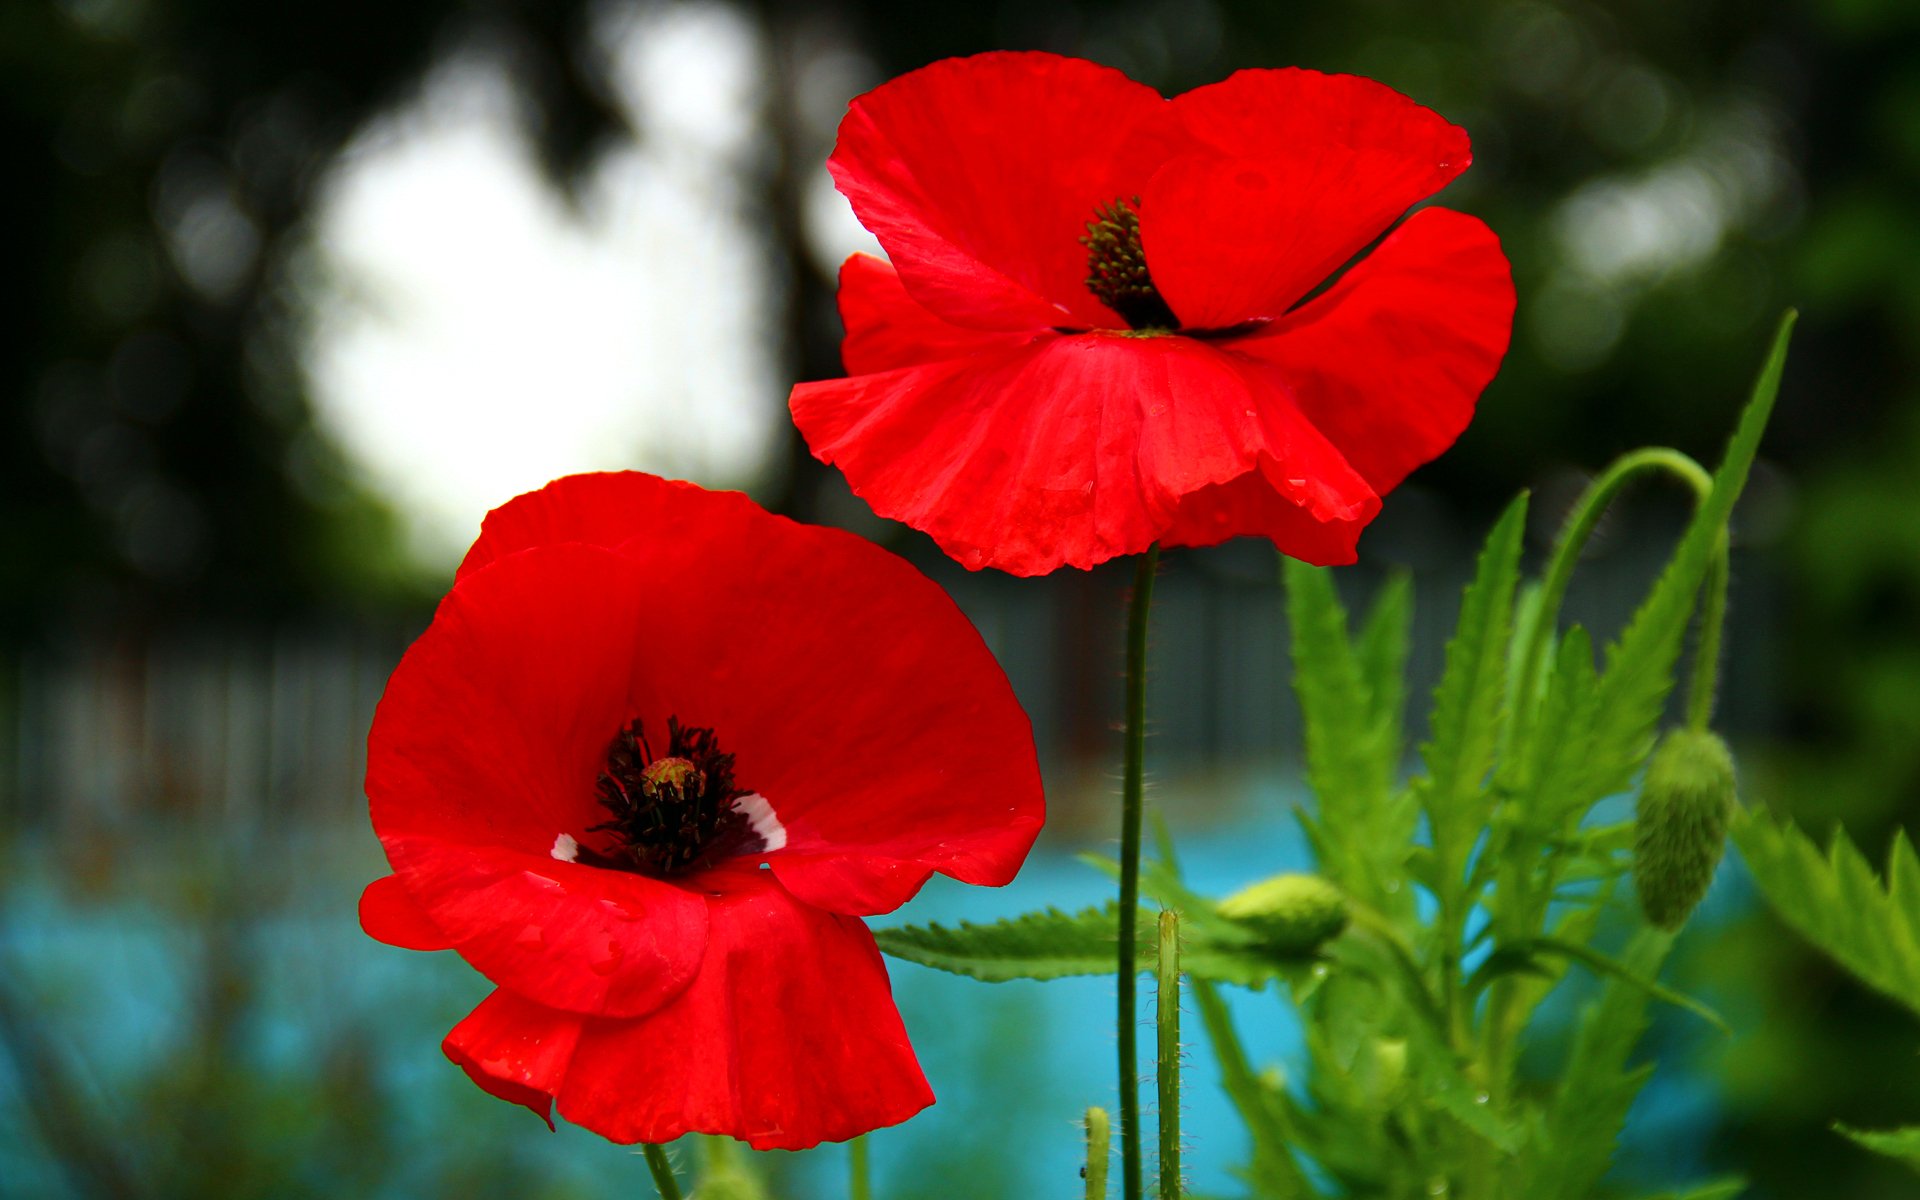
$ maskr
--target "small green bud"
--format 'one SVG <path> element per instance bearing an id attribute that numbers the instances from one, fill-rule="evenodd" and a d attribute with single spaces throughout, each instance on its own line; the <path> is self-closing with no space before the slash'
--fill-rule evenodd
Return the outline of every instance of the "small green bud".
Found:
<path id="1" fill-rule="evenodd" d="M 1733 758 L 1723 739 L 1710 732 L 1681 729 L 1670 732 L 1654 752 L 1647 769 L 1636 813 L 1633 873 L 1642 909 L 1651 923 L 1665 930 L 1678 930 L 1705 895 L 1723 851 L 1735 806 L 1736 778 Z"/>
<path id="2" fill-rule="evenodd" d="M 1314 874 L 1282 874 L 1252 885 L 1222 900 L 1217 908 L 1220 914 L 1256 932 L 1268 948 L 1284 955 L 1305 955 L 1344 930 L 1349 918 L 1346 899 L 1336 885 Z"/>

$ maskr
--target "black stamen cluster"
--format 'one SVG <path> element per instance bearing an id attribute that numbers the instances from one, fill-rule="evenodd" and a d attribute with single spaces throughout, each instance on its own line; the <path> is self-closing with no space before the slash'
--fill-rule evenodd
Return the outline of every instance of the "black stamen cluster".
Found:
<path id="1" fill-rule="evenodd" d="M 1077 240 L 1089 250 L 1087 286 L 1094 295 L 1124 318 L 1134 330 L 1177 328 L 1178 320 L 1152 283 L 1141 241 L 1136 197 L 1130 205 L 1124 198 L 1095 208 L 1096 219 L 1087 223 L 1087 235 Z"/>
<path id="2" fill-rule="evenodd" d="M 734 786 L 734 754 L 720 752 L 713 729 L 682 726 L 676 717 L 668 717 L 669 741 L 666 754 L 655 758 L 646 739 L 642 721 L 636 720 L 614 737 L 597 788 L 600 801 L 613 818 L 591 828 L 614 831 L 633 870 L 660 878 L 708 866 L 757 842 L 747 817 L 734 809 L 733 802 L 747 792 Z"/>

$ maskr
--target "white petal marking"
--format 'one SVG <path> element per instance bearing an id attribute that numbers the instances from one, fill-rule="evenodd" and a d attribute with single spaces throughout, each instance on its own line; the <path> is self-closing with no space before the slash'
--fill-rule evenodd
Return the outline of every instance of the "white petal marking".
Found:
<path id="1" fill-rule="evenodd" d="M 575 838 L 568 834 L 562 832 L 556 838 L 550 853 L 552 858 L 565 862 L 574 862 L 578 859 L 579 846 Z"/>
<path id="2" fill-rule="evenodd" d="M 757 793 L 750 793 L 734 799 L 732 809 L 746 816 L 753 831 L 763 842 L 763 852 L 778 850 L 787 844 L 786 830 L 775 814 L 771 804 L 765 797 Z"/>

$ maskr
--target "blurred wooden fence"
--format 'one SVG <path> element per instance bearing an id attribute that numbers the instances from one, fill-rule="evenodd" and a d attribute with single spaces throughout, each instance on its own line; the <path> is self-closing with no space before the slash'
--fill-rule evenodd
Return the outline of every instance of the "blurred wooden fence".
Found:
<path id="1" fill-rule="evenodd" d="M 406 643 L 405 634 L 288 629 L 269 636 L 226 633 L 132 645 L 82 639 L 14 659 L 0 676 L 0 822 L 99 828 L 142 814 L 260 828 L 291 821 L 331 823 L 361 814 L 365 734 L 384 682 Z M 1165 767 L 1236 765 L 1290 759 L 1298 753 L 1297 717 L 1288 688 L 1286 637 L 1270 554 L 1251 544 L 1205 555 L 1175 555 L 1157 591 L 1153 642 L 1152 755 Z M 1065 572 L 1038 582 L 969 574 L 935 564 L 931 570 L 973 619 L 1005 667 L 1033 720 L 1043 757 L 1056 763 L 1101 763 L 1115 750 L 1112 722 L 1119 710 L 1119 613 L 1129 571 Z M 1408 695 L 1412 738 L 1420 737 L 1424 698 L 1438 675 L 1465 564 L 1416 579 L 1416 613 Z M 1770 690 L 1764 637 L 1746 632 L 1765 619 L 1767 589 L 1743 578 L 1736 596 L 1726 697 L 1735 726 L 1754 727 Z M 1569 612 L 1605 632 L 1619 626 L 1664 549 L 1656 543 L 1639 563 L 1609 563 L 1586 579 Z M 1362 570 L 1341 573 L 1351 608 L 1380 578 Z"/>

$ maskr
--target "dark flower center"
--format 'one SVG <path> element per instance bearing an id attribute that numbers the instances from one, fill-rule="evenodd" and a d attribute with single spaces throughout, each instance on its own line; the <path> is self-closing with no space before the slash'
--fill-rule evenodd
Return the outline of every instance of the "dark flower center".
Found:
<path id="1" fill-rule="evenodd" d="M 1156 289 L 1150 276 L 1139 233 L 1138 197 L 1129 202 L 1125 197 L 1095 208 L 1095 219 L 1087 223 L 1087 235 L 1077 240 L 1088 249 L 1088 276 L 1085 283 L 1095 296 L 1123 317 L 1134 330 L 1169 331 L 1178 327 L 1179 321 Z"/>
<path id="2" fill-rule="evenodd" d="M 612 831 L 621 843 L 614 855 L 598 855 L 581 847 L 580 861 L 662 877 L 707 867 L 724 858 L 765 849 L 765 842 L 737 801 L 751 794 L 734 783 L 734 754 L 720 752 L 713 729 L 682 726 L 676 717 L 669 717 L 666 754 L 655 757 L 639 720 L 635 720 L 613 738 L 597 787 L 600 802 L 612 817 L 591 829 Z"/>

